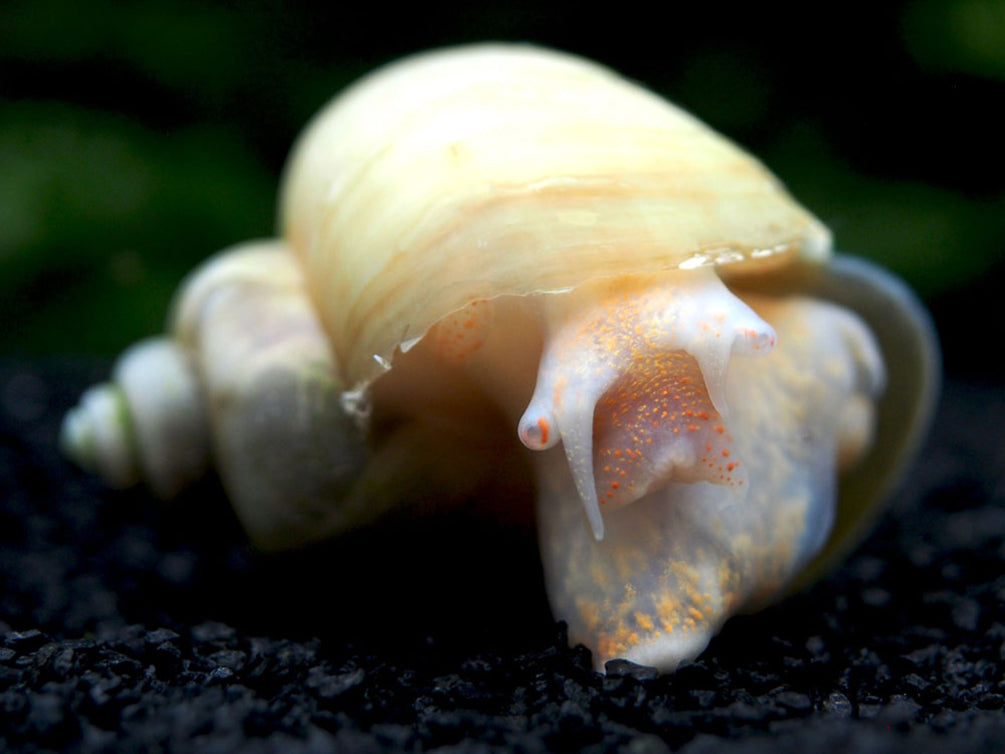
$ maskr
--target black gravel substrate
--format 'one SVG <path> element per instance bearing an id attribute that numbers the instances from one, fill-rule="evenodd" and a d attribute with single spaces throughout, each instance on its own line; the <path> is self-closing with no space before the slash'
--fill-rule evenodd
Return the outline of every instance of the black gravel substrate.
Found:
<path id="1" fill-rule="evenodd" d="M 62 462 L 53 443 L 60 415 L 107 365 L 7 360 L 0 370 L 0 749 L 99 752 L 499 751 L 884 752 L 1005 751 L 1005 397 L 999 388 L 958 381 L 948 383 L 931 441 L 881 526 L 841 571 L 807 592 L 761 614 L 735 619 L 698 661 L 667 677 L 630 664 L 612 664 L 606 677 L 592 672 L 588 650 L 569 646 L 544 606 L 531 547 L 501 533 L 472 538 L 415 529 L 404 536 L 363 540 L 290 557 L 264 558 L 248 549 L 218 490 L 209 484 L 167 507 L 139 492 L 111 493 Z"/>

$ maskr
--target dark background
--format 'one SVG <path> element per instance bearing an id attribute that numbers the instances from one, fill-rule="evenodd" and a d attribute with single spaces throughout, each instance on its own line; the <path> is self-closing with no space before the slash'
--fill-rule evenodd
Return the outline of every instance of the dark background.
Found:
<path id="1" fill-rule="evenodd" d="M 1005 2 L 963 0 L 815 5 L 786 11 L 763 4 L 665 4 L 649 12 L 625 3 L 591 11 L 580 3 L 412 4 L 401 11 L 382 4 L 12 1 L 0 11 L 0 747 L 89 751 L 311 751 L 454 750 L 797 751 L 996 751 L 1005 739 L 1005 436 L 1001 327 L 1005 256 L 1005 166 L 999 105 L 1005 98 Z M 879 260 L 909 280 L 933 310 L 945 354 L 946 390 L 929 441 L 873 537 L 830 579 L 757 616 L 734 619 L 698 662 L 669 677 L 627 666 L 596 676 L 584 648 L 569 647 L 544 608 L 531 545 L 500 538 L 496 532 L 411 531 L 391 543 L 382 534 L 332 551 L 269 560 L 252 552 L 212 482 L 165 508 L 141 491 L 114 494 L 62 462 L 53 442 L 60 416 L 129 341 L 160 330 L 172 290 L 190 267 L 223 246 L 273 232 L 276 181 L 291 142 L 308 117 L 347 82 L 388 59 L 429 47 L 486 39 L 533 41 L 598 59 L 678 102 L 762 158 L 834 230 L 839 248 Z M 469 566 L 487 554 L 511 580 L 494 593 L 438 593 L 430 571 L 470 571 L 475 591 L 485 573 Z M 394 602 L 366 584 L 371 576 L 395 582 L 410 601 Z M 364 573 L 377 561 L 388 573 Z"/>

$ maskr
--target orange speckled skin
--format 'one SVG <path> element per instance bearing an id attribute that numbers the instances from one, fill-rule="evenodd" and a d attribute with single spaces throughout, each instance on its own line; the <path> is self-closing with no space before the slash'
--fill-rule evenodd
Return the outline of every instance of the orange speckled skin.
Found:
<path id="1" fill-rule="evenodd" d="M 778 333 L 778 346 L 764 357 L 735 357 L 730 363 L 726 389 L 730 432 L 729 456 L 746 468 L 747 485 L 674 481 L 619 510 L 605 510 L 605 536 L 598 542 L 582 524 L 581 506 L 564 457 L 553 449 L 538 456 L 540 540 L 549 593 L 556 613 L 569 622 L 570 639 L 594 648 L 597 667 L 617 656 L 669 670 L 701 651 L 728 616 L 771 598 L 825 542 L 833 514 L 841 444 L 863 445 L 862 437 L 845 436 L 841 418 L 847 407 L 867 396 L 870 401 L 882 384 L 882 369 L 871 337 L 855 316 L 828 304 L 802 299 L 747 299 Z"/>
<path id="2" fill-rule="evenodd" d="M 774 347 L 775 331 L 726 288 L 711 268 L 600 280 L 549 302 L 543 313 L 547 335 L 533 397 L 520 422 L 520 438 L 531 449 L 546 449 L 561 439 L 595 535 L 604 535 L 600 506 L 611 509 L 624 506 L 669 481 L 709 481 L 726 486 L 744 484 L 744 471 L 731 455 L 724 389 L 728 365 L 734 354 L 766 354 Z M 550 429 L 548 443 L 537 434 L 543 422 Z"/>
<path id="3" fill-rule="evenodd" d="M 738 461 L 732 460 L 734 440 L 726 430 L 723 419 L 712 403 L 696 360 L 684 351 L 678 350 L 667 353 L 640 354 L 635 358 L 632 371 L 605 394 L 598 404 L 594 420 L 594 436 L 609 439 L 594 450 L 594 470 L 600 503 L 605 510 L 615 510 L 648 492 L 637 483 L 645 475 L 647 452 L 655 443 L 664 444 L 672 438 L 684 437 L 701 453 L 696 464 L 689 465 L 676 473 L 677 480 L 689 482 L 706 481 L 727 485 L 743 485 Z"/>
<path id="4" fill-rule="evenodd" d="M 649 277 L 601 285 L 599 294 L 581 293 L 557 306 L 547 297 L 501 298 L 478 305 L 477 314 L 493 324 L 466 327 L 471 311 L 450 319 L 397 361 L 394 369 L 374 385 L 375 426 L 415 432 L 411 447 L 435 468 L 433 453 L 469 477 L 487 479 L 483 492 L 513 471 L 500 463 L 520 432 L 534 476 L 539 541 L 549 597 L 557 617 L 569 623 L 570 639 L 591 647 L 597 667 L 619 656 L 668 670 L 699 653 L 729 616 L 775 597 L 826 542 L 834 515 L 840 463 L 853 465 L 871 444 L 871 410 L 883 387 L 883 365 L 870 333 L 856 316 L 836 306 L 806 298 L 735 297 L 716 281 L 712 291 L 719 302 L 695 304 L 734 311 L 719 329 L 681 324 L 675 338 L 658 338 L 661 312 L 673 311 L 696 290 Z M 467 330 L 481 331 L 480 344 L 461 359 L 437 345 Z M 593 493 L 599 493 L 600 529 L 590 526 L 587 494 L 575 481 L 577 471 L 587 473 Z M 736 340 L 719 365 L 701 340 L 721 341 L 727 332 Z M 553 414 L 538 414 L 533 395 L 546 395 Z M 843 422 L 851 408 L 865 410 L 867 421 Z M 617 327 L 597 326 L 595 311 L 606 312 Z M 684 351 L 679 340 L 691 330 L 699 335 Z M 518 500 L 497 500 L 500 511 L 514 511 Z M 718 380 L 721 394 L 714 403 L 708 386 Z M 619 307 L 592 306 L 614 296 Z M 590 443 L 584 447 L 577 426 L 587 429 Z M 692 352 L 722 371 L 717 377 Z M 548 349 L 561 356 L 548 365 Z"/>

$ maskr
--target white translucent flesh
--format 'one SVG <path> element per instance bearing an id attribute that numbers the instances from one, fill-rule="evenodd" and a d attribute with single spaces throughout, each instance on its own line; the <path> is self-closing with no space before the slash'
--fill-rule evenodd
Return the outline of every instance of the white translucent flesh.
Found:
<path id="1" fill-rule="evenodd" d="M 573 479 L 594 536 L 599 540 L 605 535 L 602 510 L 622 507 L 667 481 L 703 481 L 742 488 L 744 468 L 730 447 L 726 391 L 727 372 L 732 354 L 766 354 L 774 347 L 775 330 L 725 287 L 712 268 L 663 273 L 657 277 L 608 280 L 549 300 L 547 333 L 534 394 L 519 423 L 519 438 L 530 449 L 545 450 L 562 441 Z"/>
<path id="2" fill-rule="evenodd" d="M 727 485 L 675 478 L 651 489 L 629 506 L 605 512 L 606 536 L 600 542 L 582 522 L 582 490 L 558 449 L 537 454 L 539 535 L 549 597 L 556 616 L 568 623 L 570 640 L 591 646 L 598 670 L 616 656 L 668 670 L 697 655 L 729 616 L 775 597 L 825 543 L 833 522 L 838 463 L 850 463 L 870 445 L 875 418 L 875 401 L 883 386 L 883 366 L 872 337 L 856 317 L 834 306 L 804 299 L 780 301 L 751 300 L 754 309 L 777 329 L 778 347 L 761 359 L 734 358 L 721 386 L 729 407 L 728 423 L 734 455 L 746 471 L 744 496 L 737 496 Z"/>

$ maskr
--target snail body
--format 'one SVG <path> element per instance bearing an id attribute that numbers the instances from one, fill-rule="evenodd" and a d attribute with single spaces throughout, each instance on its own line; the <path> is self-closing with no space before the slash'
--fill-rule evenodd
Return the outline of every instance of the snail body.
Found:
<path id="1" fill-rule="evenodd" d="M 282 237 L 228 249 L 191 275 L 175 301 L 168 335 L 138 349 L 151 366 L 149 386 L 125 389 L 121 380 L 94 389 L 63 425 L 66 452 L 120 486 L 148 478 L 168 496 L 213 464 L 253 542 L 268 550 L 296 547 L 406 511 L 520 487 L 514 479 L 532 475 L 546 588 L 555 613 L 593 653 L 597 667 L 618 656 L 669 670 L 700 652 L 729 615 L 766 603 L 825 568 L 857 541 L 920 441 L 937 390 L 937 346 L 925 312 L 904 284 L 867 262 L 832 255 L 830 234 L 762 165 L 686 113 L 595 63 L 529 46 L 483 45 L 417 55 L 368 75 L 322 110 L 301 136 L 284 175 L 280 204 Z M 168 409 L 141 409 L 133 394 L 161 396 Z M 186 442 L 151 441 L 166 423 Z M 164 374 L 175 375 L 172 389 L 158 388 Z"/>

